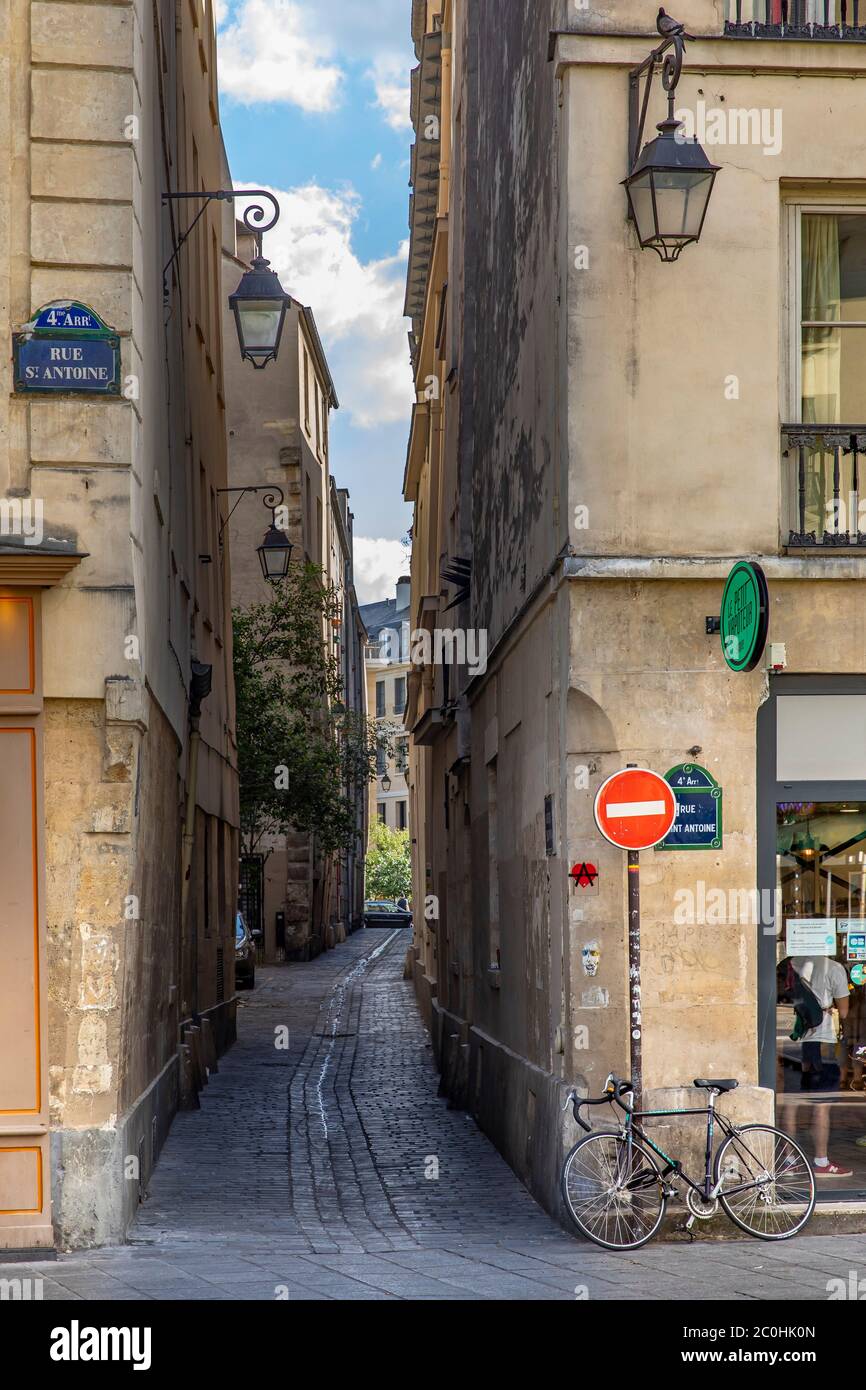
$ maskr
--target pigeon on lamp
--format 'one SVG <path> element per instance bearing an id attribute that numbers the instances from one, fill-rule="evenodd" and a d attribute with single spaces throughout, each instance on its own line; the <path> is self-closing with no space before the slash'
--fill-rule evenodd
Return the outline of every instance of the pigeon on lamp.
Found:
<path id="1" fill-rule="evenodd" d="M 658 31 L 663 38 L 669 39 L 677 36 L 684 40 L 693 40 L 695 37 L 686 32 L 683 23 L 667 15 L 663 7 L 658 12 L 656 23 Z"/>

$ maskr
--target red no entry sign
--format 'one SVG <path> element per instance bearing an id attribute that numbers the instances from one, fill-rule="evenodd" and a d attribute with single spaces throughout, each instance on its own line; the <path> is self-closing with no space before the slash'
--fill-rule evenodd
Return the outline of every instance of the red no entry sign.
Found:
<path id="1" fill-rule="evenodd" d="M 595 799 L 594 814 L 597 827 L 609 842 L 625 850 L 642 850 L 655 845 L 666 838 L 672 827 L 677 813 L 676 798 L 671 788 L 661 776 L 647 769 L 629 768 L 615 773 L 602 784 Z"/>

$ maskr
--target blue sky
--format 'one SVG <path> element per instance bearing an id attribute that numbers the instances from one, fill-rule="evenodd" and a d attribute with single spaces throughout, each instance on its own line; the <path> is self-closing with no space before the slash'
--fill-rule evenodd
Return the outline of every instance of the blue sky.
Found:
<path id="1" fill-rule="evenodd" d="M 278 195 L 283 213 L 276 229 L 265 237 L 265 250 L 287 289 L 314 310 L 342 406 L 331 422 L 331 467 L 338 484 L 349 488 L 355 517 L 357 574 L 362 602 L 391 595 L 397 574 L 407 567 L 400 541 L 412 519 L 401 493 L 412 392 L 407 340 L 408 322 L 402 316 L 408 236 L 409 150 L 413 136 L 408 116 L 409 74 L 415 63 L 410 34 L 411 0 L 216 0 L 222 123 L 234 184 L 270 188 Z"/>

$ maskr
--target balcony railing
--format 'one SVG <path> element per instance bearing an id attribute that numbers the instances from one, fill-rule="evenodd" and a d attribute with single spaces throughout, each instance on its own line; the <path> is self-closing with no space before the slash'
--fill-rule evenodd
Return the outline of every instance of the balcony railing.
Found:
<path id="1" fill-rule="evenodd" d="M 787 545 L 791 548 L 809 547 L 866 549 L 866 532 L 860 526 L 866 524 L 866 497 L 861 501 L 861 482 L 866 474 L 866 466 L 859 461 L 866 455 L 866 426 L 796 424 L 782 426 L 783 457 L 788 461 L 783 476 L 789 516 L 794 522 L 789 531 Z"/>
<path id="2" fill-rule="evenodd" d="M 733 36 L 751 38 L 772 38 L 846 40 L 866 41 L 866 0 L 728 0 L 725 32 Z"/>

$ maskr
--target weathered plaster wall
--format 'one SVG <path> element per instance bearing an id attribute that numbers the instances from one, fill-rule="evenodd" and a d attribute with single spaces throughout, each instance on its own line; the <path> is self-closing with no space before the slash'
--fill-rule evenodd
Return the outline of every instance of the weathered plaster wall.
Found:
<path id="1" fill-rule="evenodd" d="M 580 267 L 569 264 L 566 308 L 569 508 L 572 548 L 580 555 L 600 557 L 579 566 L 583 580 L 573 585 L 570 759 L 594 773 L 588 790 L 569 792 L 568 820 L 574 850 L 589 843 L 602 869 L 600 896 L 585 900 L 585 922 L 571 925 L 571 1022 L 589 1027 L 588 1053 L 574 1050 L 568 1064 L 595 1089 L 614 1061 L 624 1070 L 626 1031 L 616 1020 L 623 1012 L 626 985 L 625 884 L 620 855 L 594 832 L 591 800 L 601 778 L 632 759 L 662 772 L 702 747 L 699 758 L 725 787 L 725 848 L 716 855 L 648 852 L 642 871 L 645 1079 L 648 1087 L 670 1086 L 718 1068 L 754 1083 L 757 1080 L 756 926 L 747 924 L 688 926 L 671 922 L 675 889 L 693 886 L 699 875 L 708 888 L 747 890 L 756 884 L 756 711 L 766 695 L 766 674 L 734 675 L 725 666 L 717 639 L 704 636 L 704 617 L 718 613 L 723 580 L 733 557 L 777 554 L 793 518 L 787 514 L 779 420 L 797 418 L 787 357 L 789 338 L 787 257 L 783 199 L 795 186 L 826 202 L 842 196 L 823 180 L 846 180 L 860 167 L 855 133 L 862 56 L 835 45 L 829 65 L 816 55 L 817 46 L 787 49 L 799 77 L 761 71 L 782 49 L 720 41 L 689 45 L 676 109 L 768 108 L 778 113 L 779 150 L 767 154 L 761 144 L 707 147 L 721 167 L 701 242 L 665 267 L 652 252 L 638 253 L 617 181 L 623 176 L 627 69 L 641 54 L 625 41 L 567 40 L 563 51 L 563 179 L 568 189 L 565 234 L 587 257 Z M 768 571 L 772 606 L 770 638 L 787 643 L 788 671 L 863 670 L 866 644 L 860 560 L 846 560 L 848 579 L 834 578 L 831 562 L 790 558 Z M 664 562 L 647 582 L 609 582 L 600 576 L 629 573 L 628 556 L 719 556 L 710 576 L 703 560 L 682 569 L 677 583 Z M 591 938 L 602 944 L 598 977 L 585 981 L 581 975 L 581 947 Z M 759 61 L 757 71 L 736 71 L 746 50 Z M 829 122 L 842 138 L 829 142 L 814 138 Z M 663 115 L 661 95 L 656 91 L 650 122 Z M 844 196 L 862 200 L 862 190 L 843 184 Z"/>
<path id="2" fill-rule="evenodd" d="M 49 1067 L 56 1170 L 53 1176 L 57 1229 L 62 1243 L 88 1243 L 122 1236 L 177 1102 L 175 1055 L 182 994 L 212 1010 L 219 994 L 219 950 L 223 950 L 223 995 L 232 993 L 237 810 L 227 560 L 218 554 L 216 490 L 227 481 L 220 316 L 217 304 L 219 212 L 211 208 L 180 259 L 170 313 L 163 306 L 162 268 L 187 217 L 164 213 L 160 196 L 166 187 L 204 187 L 220 187 L 222 151 L 217 121 L 213 11 L 209 0 L 190 0 L 182 9 L 167 0 L 9 0 L 0 17 L 0 312 L 9 332 L 50 298 L 81 298 L 120 332 L 125 394 L 118 400 L 28 398 L 11 392 L 9 353 L 0 362 L 0 491 L 42 500 L 46 536 L 70 539 L 88 555 L 43 603 Z M 197 926 L 196 905 L 186 923 L 180 921 L 180 815 L 187 768 L 188 689 L 192 656 L 213 664 L 213 691 L 204 708 L 197 799 L 212 842 L 212 937 L 184 978 L 184 942 Z M 134 1183 L 123 1175 L 128 1157 L 142 1160 Z"/>
<path id="3" fill-rule="evenodd" d="M 658 37 L 655 22 L 657 11 L 655 0 L 563 0 L 564 13 L 561 26 L 570 30 L 627 34 L 644 33 Z M 697 35 L 721 33 L 731 0 L 679 0 L 670 12 L 686 25 L 687 30 Z M 750 0 L 744 0 L 744 17 Z"/>
<path id="4" fill-rule="evenodd" d="M 571 541 L 579 554 L 740 554 L 773 552 L 794 518 L 781 511 L 779 418 L 791 419 L 796 406 L 780 336 L 787 314 L 783 196 L 798 181 L 852 178 L 859 166 L 859 82 L 849 80 L 852 60 L 842 44 L 833 48 L 837 79 L 804 72 L 799 81 L 760 70 L 748 74 L 725 72 L 733 48 L 748 48 L 727 39 L 688 47 L 687 62 L 714 64 L 714 71 L 684 72 L 677 99 L 677 110 L 756 108 L 777 112 L 781 149 L 769 155 L 762 144 L 708 145 L 708 153 L 721 165 L 700 246 L 687 249 L 674 267 L 663 265 L 652 251 L 635 254 L 636 238 L 624 215 L 623 192 L 627 67 L 637 54 L 623 42 L 569 41 L 576 65 L 563 68 L 562 174 L 568 185 L 567 245 L 585 248 L 588 265 L 569 264 L 567 285 L 568 445 L 571 462 L 568 509 Z M 648 139 L 664 109 L 657 89 L 648 122 Z M 831 125 L 839 138 L 816 142 L 813 129 Z M 832 201 L 834 190 L 822 184 L 812 196 Z M 753 43 L 750 50 L 763 59 L 767 49 Z"/>
<path id="5" fill-rule="evenodd" d="M 561 511 L 560 446 L 556 423 L 554 333 L 557 309 L 556 254 L 556 186 L 552 163 L 556 142 L 556 94 L 547 61 L 547 43 L 554 7 L 549 3 L 504 6 L 493 0 L 466 7 L 467 40 L 475 61 L 463 123 L 472 169 L 467 215 L 478 222 L 464 276 L 474 284 L 474 317 L 467 325 L 475 369 L 471 385 L 474 441 L 472 516 L 475 541 L 473 565 L 473 625 L 490 629 L 491 645 L 551 563 L 567 532 Z"/>

